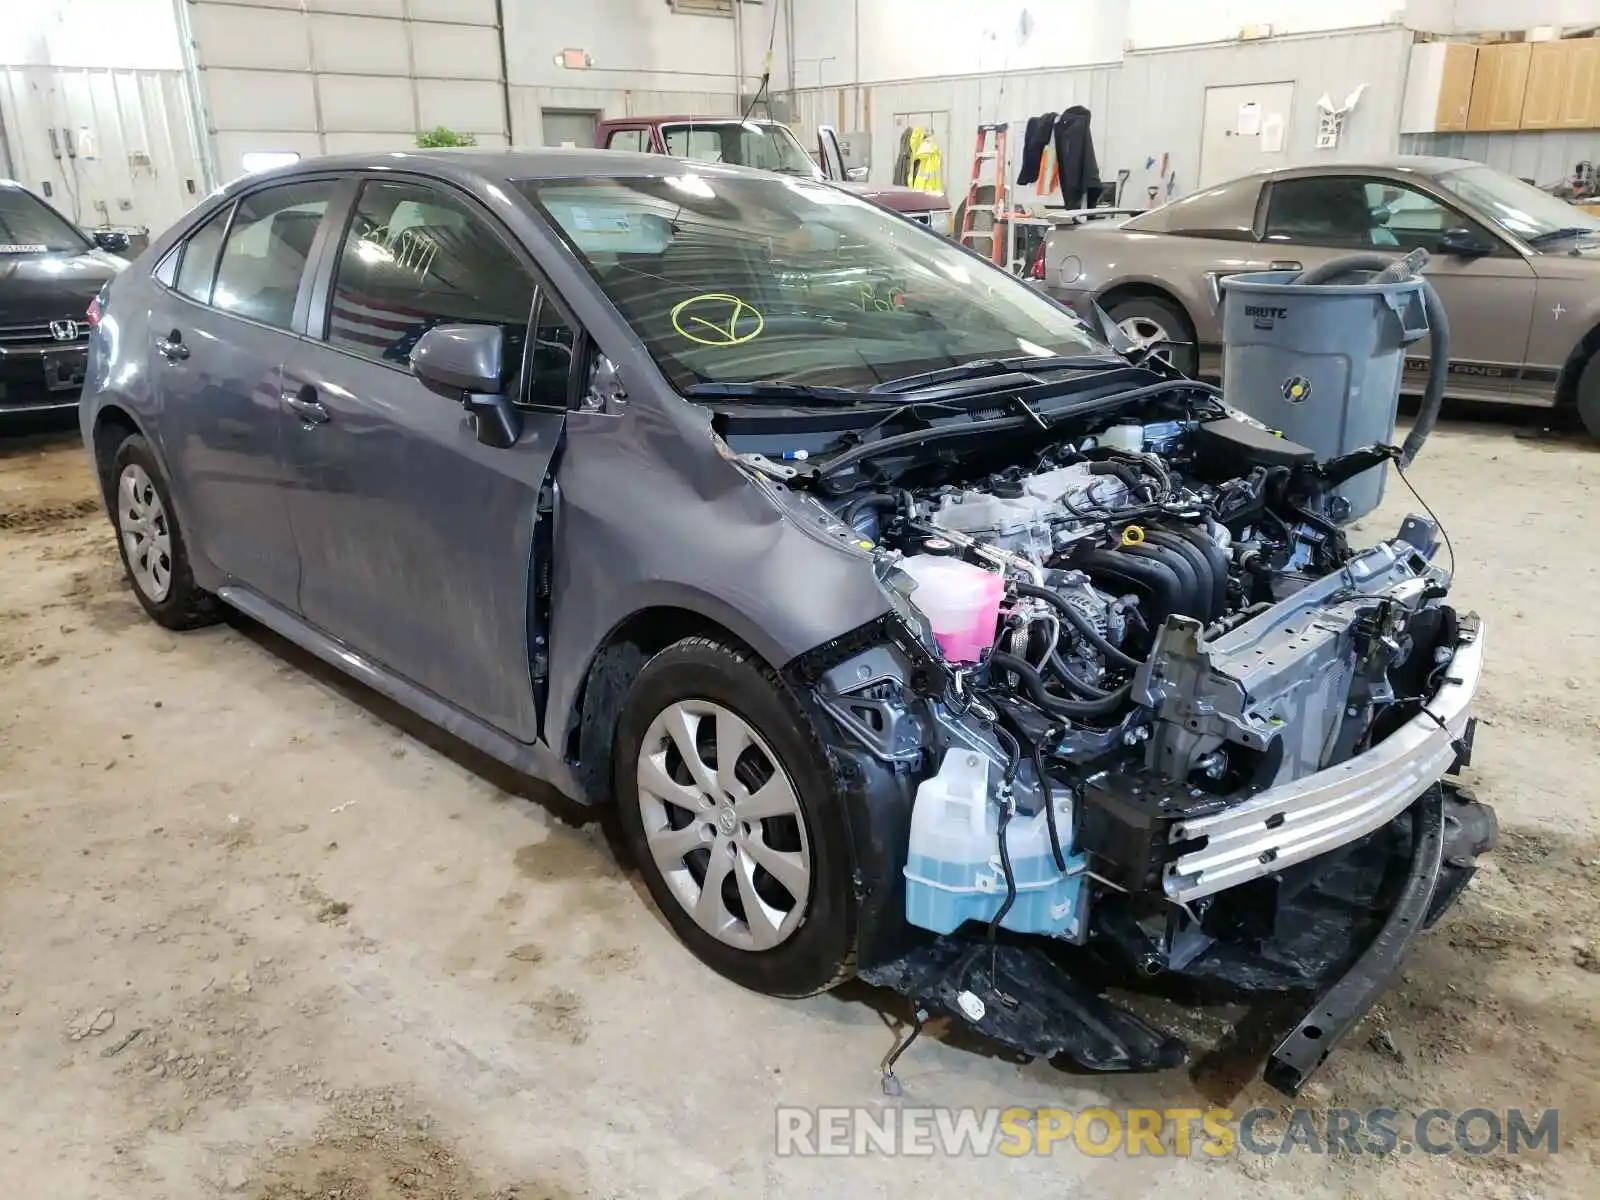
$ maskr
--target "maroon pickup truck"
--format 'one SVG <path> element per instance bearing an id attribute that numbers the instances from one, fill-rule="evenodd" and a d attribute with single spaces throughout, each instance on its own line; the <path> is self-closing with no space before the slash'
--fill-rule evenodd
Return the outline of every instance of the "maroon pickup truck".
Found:
<path id="1" fill-rule="evenodd" d="M 946 197 L 901 186 L 876 186 L 853 177 L 859 172 L 846 172 L 836 132 L 825 125 L 818 133 L 818 164 L 786 125 L 770 121 L 679 115 L 624 118 L 600 122 L 597 131 L 597 145 L 602 148 L 665 154 L 687 159 L 748 166 L 814 179 L 826 179 L 872 202 L 912 218 L 947 236 L 951 233 L 951 214 Z"/>

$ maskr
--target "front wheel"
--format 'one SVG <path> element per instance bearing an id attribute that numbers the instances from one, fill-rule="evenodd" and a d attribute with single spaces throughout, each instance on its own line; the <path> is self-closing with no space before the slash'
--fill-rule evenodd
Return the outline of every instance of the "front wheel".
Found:
<path id="1" fill-rule="evenodd" d="M 745 987 L 771 995 L 794 997 L 824 991 L 849 977 L 853 966 L 856 916 L 849 875 L 844 819 L 825 756 L 805 715 L 782 681 L 748 653 L 705 638 L 688 638 L 670 646 L 644 665 L 626 701 L 617 727 L 614 785 L 623 832 L 658 908 L 679 938 L 708 966 Z"/>
<path id="2" fill-rule="evenodd" d="M 1576 407 L 1578 415 L 1585 429 L 1592 438 L 1600 439 L 1600 353 L 1595 353 L 1588 359 L 1579 378 L 1576 394 Z"/>

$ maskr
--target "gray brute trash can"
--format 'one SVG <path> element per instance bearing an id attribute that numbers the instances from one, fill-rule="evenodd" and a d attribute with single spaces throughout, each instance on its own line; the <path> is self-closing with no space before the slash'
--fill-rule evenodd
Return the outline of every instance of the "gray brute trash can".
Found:
<path id="1" fill-rule="evenodd" d="M 1227 402 L 1313 451 L 1322 461 L 1372 443 L 1393 441 L 1405 347 L 1428 333 L 1420 278 L 1385 284 L 1293 284 L 1298 272 L 1243 273 L 1223 278 L 1223 375 Z M 1349 480 L 1337 490 L 1351 506 L 1345 519 L 1354 519 L 1374 509 L 1382 499 L 1387 467 L 1378 467 Z"/>

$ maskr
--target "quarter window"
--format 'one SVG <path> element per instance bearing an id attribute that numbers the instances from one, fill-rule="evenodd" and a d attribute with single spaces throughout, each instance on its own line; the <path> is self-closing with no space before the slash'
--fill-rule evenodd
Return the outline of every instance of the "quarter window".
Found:
<path id="1" fill-rule="evenodd" d="M 175 285 L 178 292 L 203 304 L 210 304 L 213 279 L 215 275 L 217 258 L 232 206 L 225 207 L 193 233 L 183 247 Z"/>
<path id="2" fill-rule="evenodd" d="M 327 210 L 335 184 L 328 180 L 280 185 L 250 194 L 239 202 L 217 269 L 211 302 L 215 307 L 280 328 L 291 327 L 295 303 L 317 230 Z"/>
<path id="3" fill-rule="evenodd" d="M 369 182 L 363 187 L 342 248 L 333 290 L 327 336 L 329 343 L 396 367 L 408 367 L 410 351 L 427 328 L 446 323 L 491 324 L 504 328 L 506 363 L 521 362 L 535 290 L 533 280 L 514 258 L 508 245 L 468 205 L 437 189 L 411 183 Z"/>

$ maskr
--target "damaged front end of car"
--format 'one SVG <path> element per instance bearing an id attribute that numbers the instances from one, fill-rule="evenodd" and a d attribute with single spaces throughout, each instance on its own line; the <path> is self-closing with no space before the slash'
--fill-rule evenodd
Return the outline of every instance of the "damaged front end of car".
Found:
<path id="1" fill-rule="evenodd" d="M 875 570 L 894 604 L 888 616 L 791 662 L 788 675 L 825 723 L 839 785 L 855 809 L 898 805 L 903 829 L 865 822 L 855 832 L 858 863 L 877 864 L 892 886 L 858 870 L 858 899 L 875 934 L 861 947 L 860 977 L 908 997 L 919 1019 L 941 1012 L 1030 1057 L 1066 1056 L 1093 1070 L 1147 1070 L 1184 1061 L 1184 1042 L 1107 997 L 1107 985 L 1170 976 L 1249 993 L 1302 993 L 1312 1000 L 1266 1064 L 1269 1083 L 1293 1095 L 1390 983 L 1409 946 L 1457 897 L 1495 837 L 1494 814 L 1451 781 L 1470 756 L 1485 637 L 1481 621 L 1448 605 L 1449 572 L 1435 561 L 1442 535 L 1432 520 L 1412 515 L 1394 537 L 1354 550 L 1335 521 L 1337 484 L 1387 458 L 1380 446 L 1328 464 L 1199 394 L 1178 392 L 1057 426 L 1023 454 L 915 457 L 870 479 L 823 470 L 791 485 L 813 519 L 872 545 Z"/>

